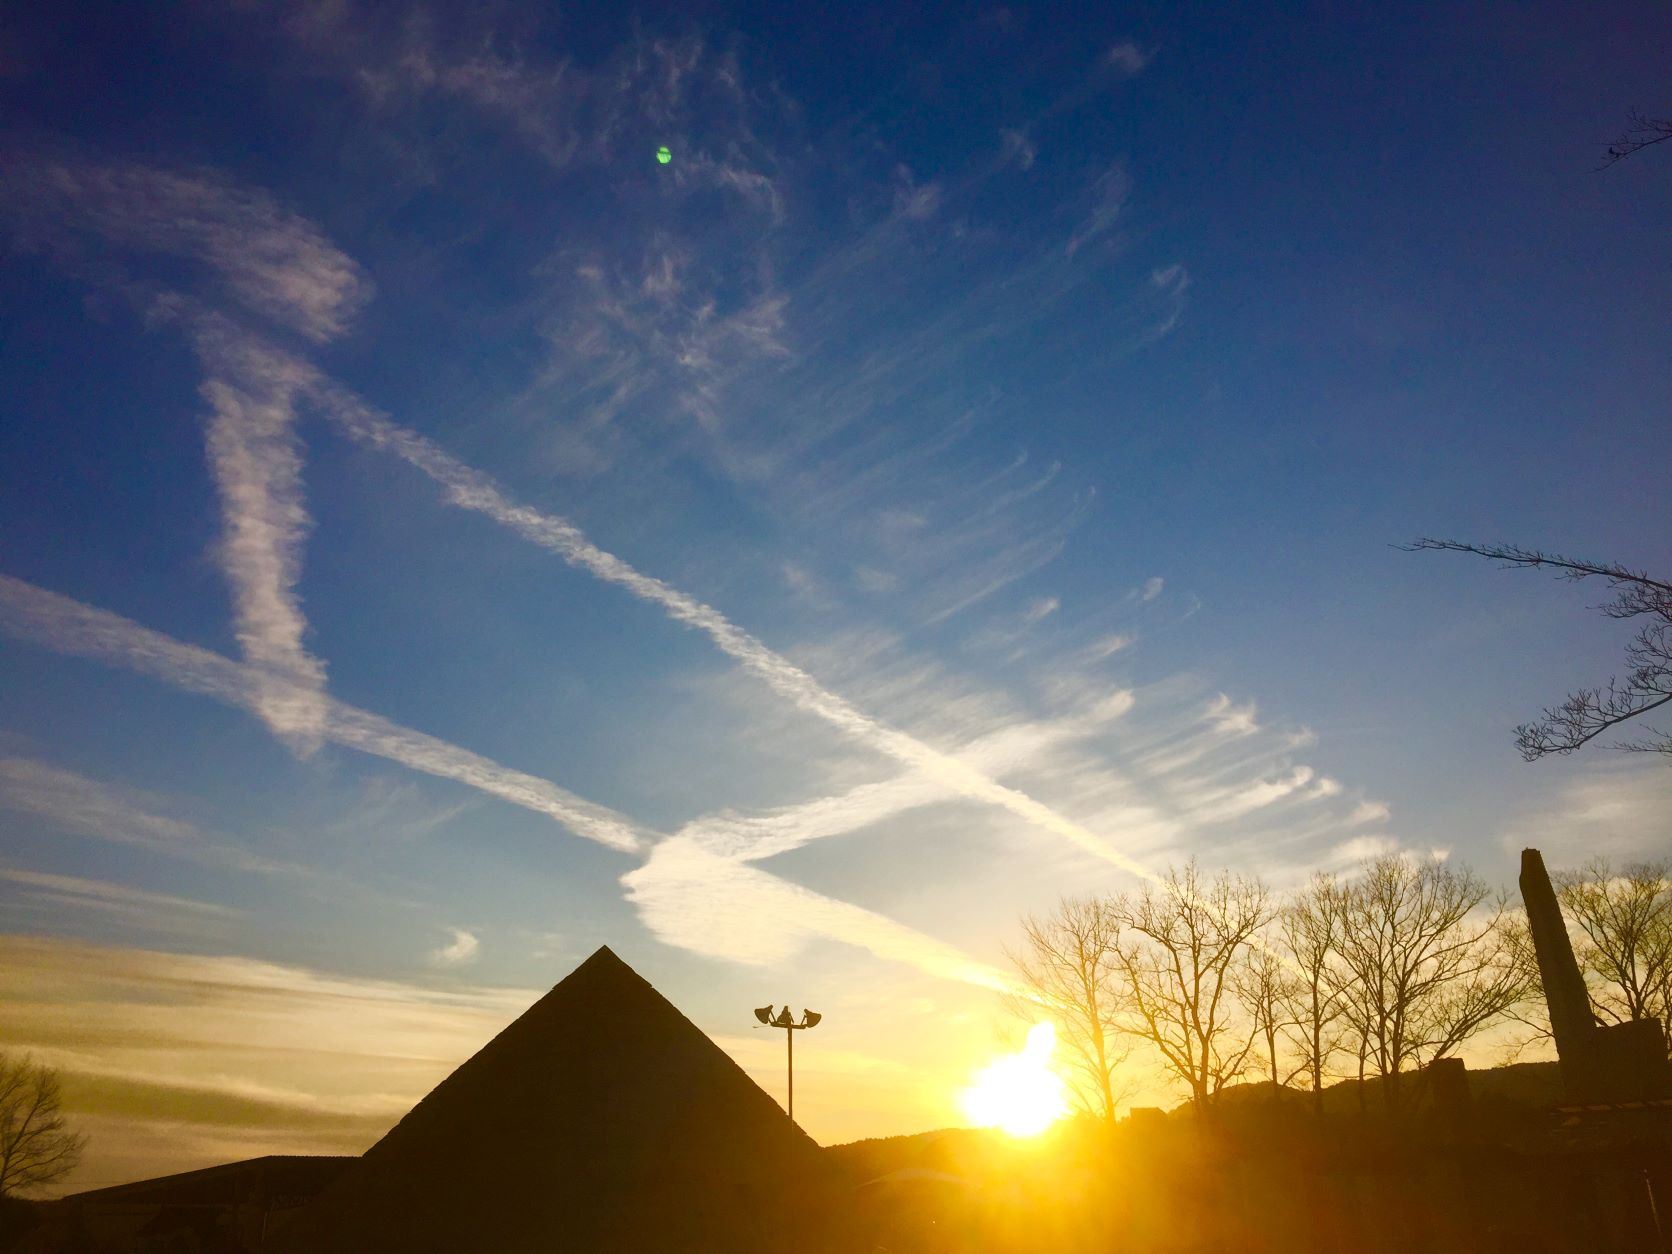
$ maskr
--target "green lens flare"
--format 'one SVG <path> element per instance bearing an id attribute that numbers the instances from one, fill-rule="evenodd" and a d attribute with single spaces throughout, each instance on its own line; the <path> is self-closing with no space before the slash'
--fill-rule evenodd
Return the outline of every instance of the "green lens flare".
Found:
<path id="1" fill-rule="evenodd" d="M 664 145 L 659 147 L 656 152 L 656 158 L 659 163 L 665 165 L 670 163 L 672 159 L 672 153 L 668 146 Z"/>

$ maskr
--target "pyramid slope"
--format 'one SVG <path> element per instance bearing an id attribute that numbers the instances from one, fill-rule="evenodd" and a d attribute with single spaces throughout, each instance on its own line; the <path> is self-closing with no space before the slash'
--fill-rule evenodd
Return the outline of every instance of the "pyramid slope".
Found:
<path id="1" fill-rule="evenodd" d="M 386 1249 L 409 1251 L 734 1251 L 783 1237 L 785 1223 L 805 1232 L 830 1206 L 826 1169 L 818 1148 L 724 1052 L 606 947 L 599 950 L 431 1092 L 328 1191 L 284 1228 L 281 1249 L 331 1254 Z"/>

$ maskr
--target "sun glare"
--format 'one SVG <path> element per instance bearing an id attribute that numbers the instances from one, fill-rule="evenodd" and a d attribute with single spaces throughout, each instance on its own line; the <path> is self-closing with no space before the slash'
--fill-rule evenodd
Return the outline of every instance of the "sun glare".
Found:
<path id="1" fill-rule="evenodd" d="M 999 1128 L 1012 1136 L 1027 1137 L 1039 1134 L 1068 1111 L 1064 1081 L 1048 1065 L 1055 1046 L 1055 1029 L 1050 1023 L 1037 1023 L 1029 1032 L 1021 1052 L 997 1060 L 978 1073 L 972 1085 L 961 1092 L 960 1099 L 965 1115 L 976 1126 Z"/>

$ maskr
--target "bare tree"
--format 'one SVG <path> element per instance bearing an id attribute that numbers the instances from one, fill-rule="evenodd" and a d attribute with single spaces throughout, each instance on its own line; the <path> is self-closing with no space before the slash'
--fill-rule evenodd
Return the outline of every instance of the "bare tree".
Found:
<path id="1" fill-rule="evenodd" d="M 1254 936 L 1244 950 L 1232 974 L 1234 992 L 1249 1020 L 1255 1041 L 1264 1043 L 1267 1069 L 1274 1101 L 1298 1069 L 1284 1073 L 1280 1044 L 1288 1046 L 1287 1031 L 1294 1023 L 1291 1010 L 1298 987 L 1298 979 L 1287 958 L 1270 936 Z"/>
<path id="2" fill-rule="evenodd" d="M 1194 859 L 1182 869 L 1169 868 L 1159 885 L 1145 887 L 1136 898 L 1116 898 L 1115 910 L 1128 936 L 1117 951 L 1129 993 L 1128 1029 L 1156 1047 L 1166 1067 L 1185 1083 L 1199 1108 L 1206 1106 L 1228 1082 L 1243 1074 L 1255 1037 L 1238 1019 L 1232 979 L 1239 957 L 1270 918 L 1269 893 L 1258 879 L 1219 873 L 1210 884 L 1202 884 Z"/>
<path id="3" fill-rule="evenodd" d="M 59 1073 L 29 1058 L 0 1051 L 0 1196 L 12 1195 L 57 1181 L 79 1163 L 86 1138 L 69 1131 L 62 1116 Z"/>
<path id="4" fill-rule="evenodd" d="M 1487 886 L 1469 870 L 1432 859 L 1417 861 L 1394 853 L 1367 864 L 1344 893 L 1338 952 L 1350 978 L 1344 1009 L 1360 1038 L 1361 1058 L 1373 1064 L 1383 1083 L 1384 1102 L 1393 1109 L 1405 1103 L 1401 1076 L 1455 1051 L 1463 1042 L 1528 997 L 1529 987 L 1504 923 L 1509 907 L 1503 896 L 1489 903 Z"/>
<path id="5" fill-rule="evenodd" d="M 1054 1022 L 1071 1062 L 1070 1086 L 1082 1108 L 1112 1124 L 1121 1093 L 1114 1076 L 1129 1053 L 1119 1040 L 1119 1013 L 1124 1004 L 1121 968 L 1118 961 L 1120 922 L 1107 898 L 1064 898 L 1050 915 L 1042 919 L 1029 916 L 1023 920 L 1024 947 L 1008 955 L 1020 976 L 1024 991 L 1009 999 L 1008 1007 L 1016 1016 L 1031 1020 L 1044 1013 Z"/>
<path id="6" fill-rule="evenodd" d="M 1600 577 L 1615 591 L 1611 600 L 1598 607 L 1607 616 L 1618 619 L 1648 618 L 1626 649 L 1627 674 L 1611 679 L 1605 687 L 1578 689 L 1560 705 L 1545 709 L 1539 720 L 1516 728 L 1516 745 L 1528 762 L 1547 755 L 1571 753 L 1604 732 L 1672 702 L 1672 584 L 1619 565 L 1580 561 L 1515 546 L 1486 546 L 1426 538 L 1404 547 L 1410 550 L 1437 550 L 1467 553 L 1495 560 L 1509 568 L 1549 568 L 1574 581 Z M 1642 739 L 1615 744 L 1618 749 L 1672 755 L 1672 734 L 1648 727 Z"/>
<path id="7" fill-rule="evenodd" d="M 1606 168 L 1646 148 L 1672 139 L 1672 118 L 1659 118 L 1647 116 L 1634 110 L 1631 115 L 1631 125 L 1625 133 L 1608 145 L 1601 167 Z"/>
<path id="8" fill-rule="evenodd" d="M 1582 935 L 1575 954 L 1589 981 L 1592 1007 L 1599 1017 L 1615 1022 L 1637 1019 L 1657 1019 L 1672 1037 L 1672 861 L 1630 865 L 1616 872 L 1607 859 L 1598 858 L 1579 871 L 1558 874 L 1555 885 L 1563 912 Z"/>
<path id="9" fill-rule="evenodd" d="M 1296 895 L 1279 915 L 1279 931 L 1293 974 L 1286 994 L 1291 1036 L 1297 1047 L 1301 1073 L 1306 1077 L 1313 1095 L 1314 1111 L 1320 1118 L 1323 1113 L 1323 1088 L 1332 1058 L 1341 1050 L 1346 981 L 1336 954 L 1342 925 L 1343 889 L 1333 874 L 1317 873 Z"/>

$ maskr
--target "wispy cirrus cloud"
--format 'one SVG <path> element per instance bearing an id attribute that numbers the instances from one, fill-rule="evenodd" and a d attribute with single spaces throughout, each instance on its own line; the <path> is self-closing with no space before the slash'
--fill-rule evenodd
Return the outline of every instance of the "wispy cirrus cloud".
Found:
<path id="1" fill-rule="evenodd" d="M 209 409 L 206 438 L 209 468 L 221 501 L 222 534 L 216 553 L 232 594 L 237 637 L 245 660 L 268 677 L 259 712 L 272 730 L 303 755 L 318 748 L 324 716 L 325 665 L 303 645 L 307 627 L 297 590 L 304 544 L 312 523 L 306 507 L 293 400 L 311 372 L 290 355 L 268 349 L 229 320 L 174 290 L 178 275 L 156 273 L 149 263 L 157 256 L 185 259 L 199 268 L 192 282 L 218 303 L 229 303 L 313 342 L 323 342 L 341 334 L 371 291 L 362 269 L 304 218 L 278 206 L 268 195 L 206 170 L 179 171 L 25 151 L 6 152 L 7 178 L 0 209 L 22 246 L 43 248 L 78 266 L 93 265 L 99 285 L 118 289 L 157 317 L 183 317 L 207 374 L 199 390 Z"/>
<path id="2" fill-rule="evenodd" d="M 125 667 L 190 691 L 258 714 L 271 677 L 201 647 L 182 643 L 110 612 L 91 607 L 8 576 L 0 575 L 0 629 L 56 651 Z M 624 852 L 638 848 L 643 838 L 639 827 L 619 814 L 577 796 L 544 779 L 506 767 L 483 756 L 333 699 L 327 699 L 323 739 L 441 778 L 450 779 L 555 820 L 582 837 Z"/>
<path id="3" fill-rule="evenodd" d="M 331 389 L 321 402 L 324 410 L 345 432 L 364 444 L 393 453 L 437 481 L 450 505 L 484 514 L 569 563 L 658 606 L 674 620 L 704 633 L 726 654 L 796 708 L 827 722 L 857 743 L 902 763 L 931 785 L 880 786 L 873 795 L 897 803 L 901 797 L 954 797 L 993 805 L 1091 855 L 1143 879 L 1154 879 L 1154 872 L 1100 831 L 1126 837 L 1127 822 L 1104 822 L 1096 830 L 1017 787 L 1002 782 L 970 757 L 947 751 L 867 713 L 709 606 L 596 546 L 570 521 L 517 502 L 489 477 L 461 463 L 425 437 L 403 428 L 341 389 Z M 1249 776 L 1247 765 L 1217 756 L 1221 744 L 1260 733 L 1252 705 L 1238 706 L 1222 694 L 1210 701 L 1200 717 L 1212 736 L 1198 737 L 1183 760 L 1177 745 L 1161 747 L 1176 758 L 1152 777 L 1152 788 L 1164 786 L 1176 800 L 1164 827 L 1175 840 L 1185 830 L 1245 817 L 1285 799 L 1318 800 L 1336 796 L 1341 786 L 1301 765 Z M 1155 828 L 1152 805 L 1117 812 L 1146 830 Z M 644 886 L 659 877 L 655 867 L 634 874 L 635 901 L 652 901 Z M 1179 767 L 1211 757 L 1213 770 L 1194 776 L 1173 776 Z M 702 861 L 702 875 L 685 876 L 686 882 L 704 883 L 718 874 L 714 864 Z M 1150 601 L 1161 592 L 1161 579 L 1151 578 L 1140 597 Z M 1254 751 L 1260 763 L 1269 763 L 1272 748 L 1263 743 Z M 1183 800 L 1187 779 L 1195 791 Z"/>
<path id="4" fill-rule="evenodd" d="M 444 489 L 444 499 L 455 507 L 481 513 L 570 564 L 659 607 L 675 621 L 704 633 L 721 650 L 798 708 L 833 725 L 866 746 L 932 776 L 958 795 L 1001 807 L 1032 824 L 1146 879 L 1154 874 L 1099 835 L 1022 792 L 999 783 L 963 761 L 861 711 L 711 607 L 595 545 L 572 522 L 515 501 L 489 477 L 463 464 L 425 437 L 403 428 L 339 387 L 322 394 L 323 408 L 338 426 L 361 443 L 390 452 L 431 477 Z"/>
<path id="5" fill-rule="evenodd" d="M 114 786 L 40 760 L 14 756 L 0 759 L 0 808 L 38 816 L 55 825 L 95 839 L 138 846 L 152 852 L 208 864 L 259 872 L 289 871 L 293 869 L 215 839 L 190 822 L 157 813 L 158 802 L 146 794 Z"/>
<path id="6" fill-rule="evenodd" d="M 6 1005 L 6 1041 L 64 1072 L 66 1103 L 78 1125 L 94 1132 L 85 1162 L 70 1183 L 94 1184 L 208 1165 L 281 1147 L 295 1153 L 359 1154 L 447 1074 L 535 1000 L 542 990 L 347 978 L 303 967 L 242 957 L 172 953 L 26 935 L 0 935 L 0 1004 Z"/>
<path id="7" fill-rule="evenodd" d="M 15 886 L 24 904 L 93 912 L 148 931 L 177 932 L 198 930 L 206 921 L 236 919 L 242 911 L 216 904 L 140 889 L 133 886 L 76 876 L 54 874 L 0 866 L 0 881 Z"/>
<path id="8" fill-rule="evenodd" d="M 1668 843 L 1667 815 L 1672 812 L 1672 771 L 1649 754 L 1610 762 L 1591 762 L 1574 773 L 1533 811 L 1518 815 L 1503 823 L 1498 842 L 1505 854 L 1516 855 L 1526 846 L 1541 849 L 1550 865 L 1574 867 L 1601 855 L 1618 864 L 1667 857 Z"/>
<path id="9" fill-rule="evenodd" d="M 374 105 L 373 119 L 400 129 L 442 99 L 541 157 L 557 186 L 598 165 L 617 174 L 602 232 L 572 219 L 552 226 L 553 246 L 533 272 L 548 282 L 542 328 L 551 360 L 515 403 L 545 464 L 568 476 L 657 475 L 669 462 L 697 456 L 784 515 L 869 554 L 845 563 L 875 595 L 911 598 L 929 621 L 947 621 L 1056 559 L 1088 509 L 1092 491 L 1031 464 L 974 452 L 984 412 L 997 408 L 990 388 L 945 386 L 979 356 L 1093 288 L 1107 302 L 1103 260 L 993 256 L 1001 273 L 972 287 L 973 251 L 990 247 L 993 233 L 968 215 L 991 168 L 944 177 L 873 168 L 878 145 L 827 146 L 811 167 L 797 109 L 772 82 L 751 80 L 745 58 L 698 38 L 637 40 L 620 56 L 590 67 L 533 52 L 537 42 L 496 30 L 492 16 L 453 21 L 342 4 L 278 24 L 311 69 L 356 85 Z M 895 506 L 927 505 L 934 523 L 910 548 L 892 544 L 870 525 Z M 877 290 L 945 292 L 951 284 L 955 301 L 892 301 L 889 320 L 874 317 Z M 835 224 L 825 212 L 833 178 L 853 205 L 847 221 Z M 1008 164 L 1022 160 L 1032 144 L 1021 130 L 1005 140 Z M 1093 206 L 1126 195 L 1102 179 L 1089 195 Z M 672 137 L 672 162 L 657 167 L 649 153 Z M 1092 234 L 1106 228 L 1118 203 L 1093 212 Z M 1155 294 L 1133 285 L 1147 323 Z M 463 171 L 450 153 L 435 178 Z M 727 197 L 728 213 L 713 212 L 713 191 Z"/>
<path id="10" fill-rule="evenodd" d="M 999 161 L 1003 164 L 1012 164 L 1024 171 L 1031 169 L 1037 157 L 1038 151 L 1037 144 L 1024 128 L 1005 128 L 1000 130 L 1001 147 Z"/>
<path id="11" fill-rule="evenodd" d="M 659 225 L 635 236 L 630 214 L 608 225 L 627 244 L 555 252 L 546 266 L 576 293 L 553 328 L 554 363 L 546 382 L 584 398 L 587 453 L 632 405 L 672 398 L 669 412 L 692 419 L 716 464 L 804 520 L 848 519 L 887 563 L 852 562 L 878 597 L 933 586 L 921 617 L 943 623 L 1053 560 L 1085 511 L 1089 490 L 1019 526 L 1024 511 L 1061 496 L 1062 464 L 1030 461 L 1025 451 L 981 475 L 946 456 L 982 419 L 991 397 L 938 395 L 962 364 L 1058 310 L 1095 278 L 1100 284 L 1117 249 L 1090 246 L 1114 232 L 1131 188 L 1122 168 L 1109 166 L 1076 204 L 1078 223 L 1063 250 L 1060 217 L 1036 257 L 1010 258 L 990 280 L 965 291 L 970 180 L 889 171 L 853 231 L 785 282 L 770 241 L 794 214 L 781 166 L 740 112 L 717 131 L 688 134 L 656 195 L 715 188 L 754 210 L 748 230 L 769 243 L 726 256 L 737 239 Z M 901 777 L 770 813 L 690 825 L 629 876 L 629 892 L 659 935 L 694 937 L 726 892 L 776 914 L 819 920 L 785 935 L 830 935 L 967 979 L 969 959 L 892 921 L 741 864 L 924 805 L 975 800 L 1110 865 L 1147 876 L 1133 850 L 1163 848 L 1190 829 L 1329 794 L 1307 767 L 1260 758 L 1227 759 L 1222 746 L 1238 736 L 1236 712 L 1145 748 L 1154 773 L 1130 780 L 1045 718 L 994 740 L 990 757 L 980 735 L 933 735 L 838 692 L 704 602 L 598 548 L 569 520 L 522 505 L 491 480 L 271 346 L 229 334 L 217 358 L 205 348 L 213 460 L 227 503 L 228 562 L 247 662 L 223 698 L 255 711 L 286 737 L 330 739 L 482 787 L 625 850 L 647 838 L 619 815 L 325 697 L 323 668 L 306 654 L 296 582 L 307 521 L 291 412 L 300 396 L 364 443 L 389 449 L 436 480 L 450 503 L 479 512 L 701 632 L 779 697 L 904 769 Z M 285 20 L 350 77 L 386 110 L 421 96 L 458 102 L 517 136 L 560 174 L 676 129 L 696 91 L 745 97 L 736 61 L 694 43 L 656 43 L 612 82 L 564 63 L 542 65 L 413 25 L 396 41 L 365 40 L 364 11 L 343 6 Z M 910 288 L 955 278 L 958 298 L 875 329 L 863 312 L 883 281 Z M 1180 300 L 1189 277 L 1175 264 L 1136 279 L 1138 320 L 1154 327 L 1154 301 Z M 337 331 L 293 312 L 286 326 L 318 341 Z M 130 634 L 119 651 L 129 665 L 157 644 Z M 888 433 L 901 412 L 925 417 L 904 440 Z M 1031 143 L 1021 132 L 1009 159 L 1032 161 Z"/>
<path id="12" fill-rule="evenodd" d="M 1089 243 L 1106 234 L 1115 226 L 1131 194 L 1132 182 L 1124 167 L 1118 163 L 1108 167 L 1098 177 L 1090 191 L 1090 207 L 1072 233 L 1065 246 L 1066 253 L 1072 257 Z"/>
<path id="13" fill-rule="evenodd" d="M 341 334 L 370 295 L 370 284 L 361 268 L 304 218 L 284 208 L 264 192 L 240 186 L 218 173 L 201 169 L 171 170 L 124 162 L 100 162 L 65 153 L 9 148 L 0 157 L 5 174 L 0 210 L 22 248 L 49 251 L 74 266 L 92 266 L 105 281 L 157 285 L 135 270 L 145 256 L 166 256 L 198 263 L 207 279 L 245 309 L 311 341 L 322 342 Z M 130 259 L 131 265 L 115 261 L 110 248 Z"/>
<path id="14" fill-rule="evenodd" d="M 199 647 L 184 644 L 119 617 L 0 574 L 0 629 L 57 651 L 123 666 L 253 712 L 259 680 L 244 666 Z M 329 741 L 396 762 L 422 772 L 457 781 L 554 819 L 578 834 L 616 849 L 636 850 L 655 837 L 626 818 L 542 780 L 331 699 L 324 734 Z M 991 972 L 953 947 L 861 909 L 760 872 L 733 882 L 734 891 L 759 896 L 763 908 L 793 902 L 821 925 L 813 931 L 946 976 L 991 984 Z M 697 912 L 723 870 L 711 859 L 693 876 L 675 846 L 658 864 L 682 872 L 672 876 L 653 871 L 634 891 L 665 920 Z M 688 931 L 668 923 L 660 934 L 686 936 Z"/>
<path id="15" fill-rule="evenodd" d="M 522 39 L 505 39 L 491 12 L 446 14 L 410 6 L 333 3 L 275 15 L 278 33 L 306 57 L 311 74 L 326 73 L 349 85 L 380 114 L 395 115 L 436 101 L 452 105 L 489 130 L 512 138 L 556 173 L 620 162 L 625 152 L 649 168 L 658 144 L 674 146 L 675 160 L 657 176 L 683 190 L 721 190 L 774 216 L 782 209 L 772 154 L 757 134 L 762 100 L 773 92 L 747 90 L 737 52 L 693 34 L 635 39 L 593 65 L 570 57 L 538 57 Z"/>

